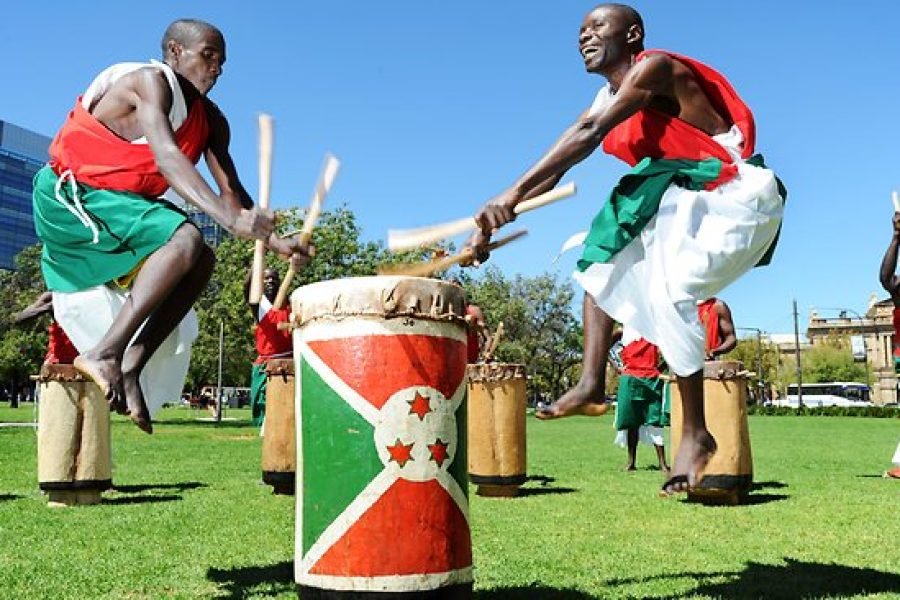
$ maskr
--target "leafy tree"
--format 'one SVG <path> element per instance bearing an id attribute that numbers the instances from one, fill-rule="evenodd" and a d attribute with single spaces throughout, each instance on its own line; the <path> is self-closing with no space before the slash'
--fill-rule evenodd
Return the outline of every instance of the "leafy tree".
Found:
<path id="1" fill-rule="evenodd" d="M 518 275 L 508 280 L 499 269 L 489 266 L 478 280 L 469 278 L 463 283 L 470 301 L 482 308 L 492 328 L 502 321 L 504 325 L 504 334 L 496 353 L 497 358 L 506 362 L 525 364 L 530 379 L 530 391 L 557 397 L 574 381 L 581 358 L 581 330 L 571 308 L 574 292 L 571 284 L 567 282 L 560 284 L 554 275 L 546 274 L 530 278 Z"/>
<path id="2" fill-rule="evenodd" d="M 782 387 L 779 369 L 779 357 L 777 349 L 774 345 L 763 341 L 758 344 L 756 337 L 738 340 L 736 347 L 723 358 L 727 360 L 741 361 L 746 369 L 755 372 L 756 376 L 752 378 L 754 390 L 760 387 L 760 383 L 768 391 L 774 384 L 778 390 Z M 759 365 L 760 357 L 762 362 L 761 373 Z"/>
<path id="3" fill-rule="evenodd" d="M 856 381 L 870 383 L 866 381 L 866 369 L 863 365 L 854 361 L 848 336 L 829 335 L 821 343 L 817 344 L 804 353 L 801 359 L 804 382 L 811 383 L 835 381 Z M 796 377 L 791 381 L 796 383 Z"/>
<path id="4" fill-rule="evenodd" d="M 15 258 L 17 271 L 0 271 L 0 302 L 8 309 L 0 315 L 0 380 L 5 388 L 11 392 L 11 399 L 14 400 L 17 392 L 24 387 L 30 387 L 29 376 L 37 373 L 43 360 L 47 347 L 46 319 L 14 327 L 12 321 L 14 314 L 23 309 L 34 300 L 44 289 L 40 266 L 41 245 L 40 244 L 24 248 Z"/>

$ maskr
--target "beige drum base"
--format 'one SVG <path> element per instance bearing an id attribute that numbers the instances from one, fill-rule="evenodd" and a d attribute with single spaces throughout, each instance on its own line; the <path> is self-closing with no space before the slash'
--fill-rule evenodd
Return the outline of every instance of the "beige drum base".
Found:
<path id="1" fill-rule="evenodd" d="M 476 494 L 480 496 L 489 497 L 515 497 L 519 495 L 520 485 L 478 485 L 476 489 Z"/>
<path id="2" fill-rule="evenodd" d="M 63 508 L 67 507 L 99 504 L 102 500 L 102 496 L 100 490 L 52 490 L 48 492 L 48 501 L 47 506 L 51 508 Z"/>

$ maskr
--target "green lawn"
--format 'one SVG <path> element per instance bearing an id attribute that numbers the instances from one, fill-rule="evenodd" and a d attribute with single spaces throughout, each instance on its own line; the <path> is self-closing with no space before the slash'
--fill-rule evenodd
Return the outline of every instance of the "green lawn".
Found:
<path id="1" fill-rule="evenodd" d="M 900 420 L 839 417 L 751 417 L 756 489 L 747 506 L 709 507 L 655 496 L 661 481 L 651 450 L 641 446 L 638 472 L 623 473 L 624 451 L 612 445 L 612 417 L 549 422 L 528 421 L 530 479 L 519 499 L 490 499 L 470 495 L 477 599 L 697 598 L 900 598 L 900 481 L 881 479 L 900 436 Z M 116 416 L 113 427 L 115 489 L 100 506 L 49 510 L 36 485 L 36 436 L 33 429 L 0 427 L 0 598 L 154 598 L 293 598 L 293 498 L 271 495 L 270 488 L 259 483 L 261 441 L 243 409 L 228 411 L 236 420 L 217 425 L 195 421 L 206 414 L 186 409 L 167 409 L 150 437 Z M 0 422 L 32 420 L 32 405 L 16 409 L 0 408 Z"/>

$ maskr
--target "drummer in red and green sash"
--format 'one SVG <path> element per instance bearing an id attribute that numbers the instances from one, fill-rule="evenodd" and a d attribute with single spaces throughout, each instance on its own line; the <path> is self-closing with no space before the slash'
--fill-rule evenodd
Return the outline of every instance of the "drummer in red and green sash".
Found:
<path id="1" fill-rule="evenodd" d="M 701 473 L 718 446 L 706 426 L 703 402 L 704 331 L 697 314 L 696 302 L 711 297 L 756 265 L 768 264 L 780 227 L 786 190 L 754 151 L 756 134 L 753 114 L 724 76 L 699 61 L 666 51 L 644 49 L 644 25 L 641 16 L 628 5 L 610 3 L 597 6 L 584 17 L 577 38 L 585 69 L 608 80 L 589 107 L 533 167 L 475 214 L 481 229 L 469 240 L 479 262 L 487 258 L 486 245 L 493 231 L 514 219 L 514 206 L 557 185 L 565 173 L 600 147 L 629 164 L 632 169 L 616 186 L 592 224 L 575 276 L 585 289 L 585 354 L 595 362 L 606 358 L 614 321 L 619 321 L 658 347 L 671 370 L 677 375 L 684 406 L 683 438 L 663 494 L 686 492 L 700 481 Z M 586 368 L 580 382 L 544 412 L 549 418 L 581 413 L 583 407 L 603 397 L 603 368 Z"/>
<path id="2" fill-rule="evenodd" d="M 100 73 L 78 100 L 50 146 L 50 163 L 36 174 L 33 193 L 35 229 L 43 244 L 42 269 L 48 289 L 57 295 L 71 295 L 66 305 L 76 308 L 56 314 L 68 331 L 67 317 L 77 326 L 84 321 L 97 321 L 100 308 L 95 301 L 78 302 L 85 292 L 105 293 L 107 282 L 126 279 L 130 288 L 109 301 L 114 307 L 85 351 L 73 361 L 76 369 L 99 384 L 113 408 L 128 413 L 137 426 L 151 434 L 151 415 L 145 395 L 168 386 L 180 393 L 187 365 L 176 371 L 164 369 L 145 391 L 139 378 L 159 348 L 184 356 L 196 333 L 196 318 L 186 327 L 192 305 L 207 285 L 216 257 L 185 213 L 160 197 L 170 186 L 188 202 L 203 211 L 236 237 L 264 240 L 271 249 L 301 265 L 308 259 L 296 238 L 281 240 L 273 232 L 273 213 L 257 209 L 239 179 L 229 151 L 230 128 L 220 109 L 207 96 L 221 74 L 226 59 L 225 38 L 214 25 L 190 18 L 172 22 L 162 37 L 163 62 L 116 64 Z M 194 166 L 202 155 L 218 188 L 217 194 Z M 171 334 L 177 336 L 172 344 L 162 344 Z"/>
<path id="3" fill-rule="evenodd" d="M 273 307 L 281 281 L 276 269 L 268 268 L 263 271 L 263 293 L 258 304 L 249 303 L 250 276 L 249 272 L 245 285 L 245 294 L 256 324 L 254 334 L 257 357 L 253 364 L 251 373 L 250 400 L 253 425 L 262 426 L 265 418 L 266 378 L 265 368 L 267 360 L 277 358 L 293 358 L 292 333 L 287 329 L 281 331 L 278 327 L 279 323 L 287 323 L 290 319 L 290 307 L 286 305 L 279 309 Z"/>
<path id="4" fill-rule="evenodd" d="M 880 271 L 880 281 L 885 290 L 890 294 L 894 307 L 893 311 L 894 341 L 893 358 L 895 369 L 895 374 L 900 378 L 900 278 L 896 274 L 898 255 L 900 248 L 900 212 L 895 212 L 893 216 L 893 232 L 891 240 L 882 261 Z M 898 445 L 893 458 L 894 467 L 884 472 L 885 477 L 900 479 L 900 443 Z"/>
<path id="5" fill-rule="evenodd" d="M 713 297 L 698 304 L 698 311 L 700 319 L 705 331 L 705 346 L 706 360 L 714 360 L 718 357 L 729 352 L 735 348 L 737 344 L 736 332 L 730 308 L 723 300 Z"/>

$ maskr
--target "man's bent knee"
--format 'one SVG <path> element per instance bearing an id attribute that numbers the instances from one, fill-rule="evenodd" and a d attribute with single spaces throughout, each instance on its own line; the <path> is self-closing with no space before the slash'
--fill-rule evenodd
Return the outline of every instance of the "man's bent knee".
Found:
<path id="1" fill-rule="evenodd" d="M 202 233 L 192 223 L 183 223 L 175 232 L 170 239 L 168 245 L 174 246 L 181 257 L 190 265 L 194 265 L 207 253 L 212 252 L 205 243 Z"/>

